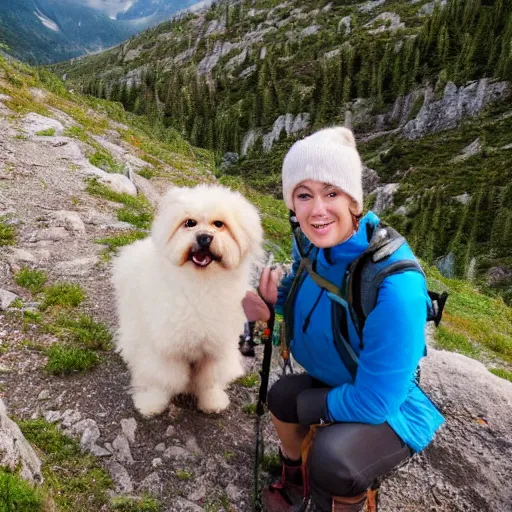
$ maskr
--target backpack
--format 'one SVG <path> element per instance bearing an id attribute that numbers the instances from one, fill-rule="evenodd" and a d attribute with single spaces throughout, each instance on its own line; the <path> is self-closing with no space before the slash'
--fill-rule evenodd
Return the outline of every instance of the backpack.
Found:
<path id="1" fill-rule="evenodd" d="M 358 358 L 348 340 L 348 325 L 346 315 L 350 315 L 359 337 L 361 351 L 364 347 L 362 333 L 366 319 L 377 303 L 379 288 L 384 279 L 389 276 L 407 271 L 415 271 L 425 275 L 419 263 L 415 260 L 406 259 L 393 262 L 388 258 L 405 243 L 405 238 L 381 221 L 377 226 L 367 225 L 368 248 L 348 266 L 340 286 L 329 281 L 315 272 L 315 263 L 319 250 L 303 234 L 293 212 L 290 212 L 290 222 L 301 260 L 289 292 L 284 311 L 284 331 L 282 352 L 285 357 L 289 357 L 289 348 L 293 333 L 293 311 L 296 294 L 306 276 L 309 275 L 318 286 L 326 291 L 332 302 L 333 334 L 335 345 L 341 359 L 354 380 L 357 372 Z M 426 304 L 427 310 L 427 321 L 433 321 L 437 327 L 440 323 L 445 303 L 449 294 L 445 292 L 439 294 L 429 290 L 430 304 Z M 290 363 L 285 360 L 285 365 Z"/>

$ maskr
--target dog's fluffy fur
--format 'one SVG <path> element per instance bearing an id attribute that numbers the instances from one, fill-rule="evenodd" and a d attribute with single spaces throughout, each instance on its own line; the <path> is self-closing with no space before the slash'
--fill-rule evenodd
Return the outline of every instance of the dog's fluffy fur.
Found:
<path id="1" fill-rule="evenodd" d="M 163 198 L 149 237 L 124 248 L 114 262 L 113 279 L 116 291 L 119 320 L 117 348 L 131 371 L 131 389 L 135 406 L 144 417 L 161 413 L 175 394 L 190 391 L 198 397 L 198 408 L 205 412 L 219 412 L 229 405 L 226 385 L 244 373 L 237 341 L 246 321 L 241 302 L 248 289 L 252 264 L 262 257 L 262 229 L 258 211 L 240 194 L 220 186 L 200 185 L 194 188 L 171 188 Z"/>

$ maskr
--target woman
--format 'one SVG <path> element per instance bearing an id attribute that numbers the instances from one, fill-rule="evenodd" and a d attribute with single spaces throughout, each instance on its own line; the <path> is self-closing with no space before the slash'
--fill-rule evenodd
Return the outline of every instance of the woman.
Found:
<path id="1" fill-rule="evenodd" d="M 272 420 L 281 443 L 280 455 L 283 466 L 281 480 L 262 491 L 262 502 L 266 512 L 292 511 L 304 494 L 301 448 L 311 425 L 323 425 L 315 430 L 304 467 L 314 511 L 361 511 L 366 500 L 366 491 L 375 478 L 381 477 L 429 444 L 444 418 L 416 384 L 414 375 L 425 348 L 424 331 L 429 300 L 423 274 L 410 270 L 386 277 L 379 288 L 377 304 L 368 316 L 360 340 L 351 317 L 347 313 L 349 343 L 358 358 L 357 372 L 354 380 L 334 347 L 332 298 L 307 275 L 292 299 L 293 331 L 291 338 L 291 352 L 307 373 L 282 377 L 269 391 L 268 402 Z M 317 274 L 340 286 L 348 266 L 367 249 L 371 233 L 380 221 L 371 211 L 363 217 L 362 166 L 352 131 L 338 127 L 321 130 L 294 144 L 286 155 L 282 170 L 283 195 L 286 205 L 294 212 L 303 234 L 318 250 L 313 266 Z M 282 313 L 294 274 L 284 280 L 278 290 L 276 271 L 264 268 L 260 282 L 260 294 Z M 399 259 L 416 259 L 405 242 L 394 254 Z M 294 251 L 295 271 L 299 259 L 296 245 Z M 250 299 L 245 300 L 246 311 L 251 309 Z"/>

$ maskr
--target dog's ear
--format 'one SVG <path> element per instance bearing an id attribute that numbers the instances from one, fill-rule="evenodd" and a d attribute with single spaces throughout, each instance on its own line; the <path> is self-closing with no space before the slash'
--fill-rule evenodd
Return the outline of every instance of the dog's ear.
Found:
<path id="1" fill-rule="evenodd" d="M 180 208 L 176 208 L 177 203 L 183 202 L 184 188 L 178 187 L 171 187 L 161 199 L 158 206 L 158 210 L 152 225 L 151 235 L 154 243 L 159 250 L 164 249 L 167 243 L 174 233 L 180 224 L 182 220 L 181 216 L 182 212 Z"/>

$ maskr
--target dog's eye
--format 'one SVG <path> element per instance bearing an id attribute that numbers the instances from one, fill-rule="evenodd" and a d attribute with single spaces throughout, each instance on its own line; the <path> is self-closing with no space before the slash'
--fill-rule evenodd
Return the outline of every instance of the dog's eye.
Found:
<path id="1" fill-rule="evenodd" d="M 222 228 L 224 225 L 225 224 L 221 221 L 217 221 L 219 220 L 213 222 L 213 225 L 218 228 Z"/>
<path id="2" fill-rule="evenodd" d="M 190 228 L 194 227 L 198 224 L 197 223 L 196 221 L 192 219 L 189 219 L 185 221 L 185 227 Z"/>

